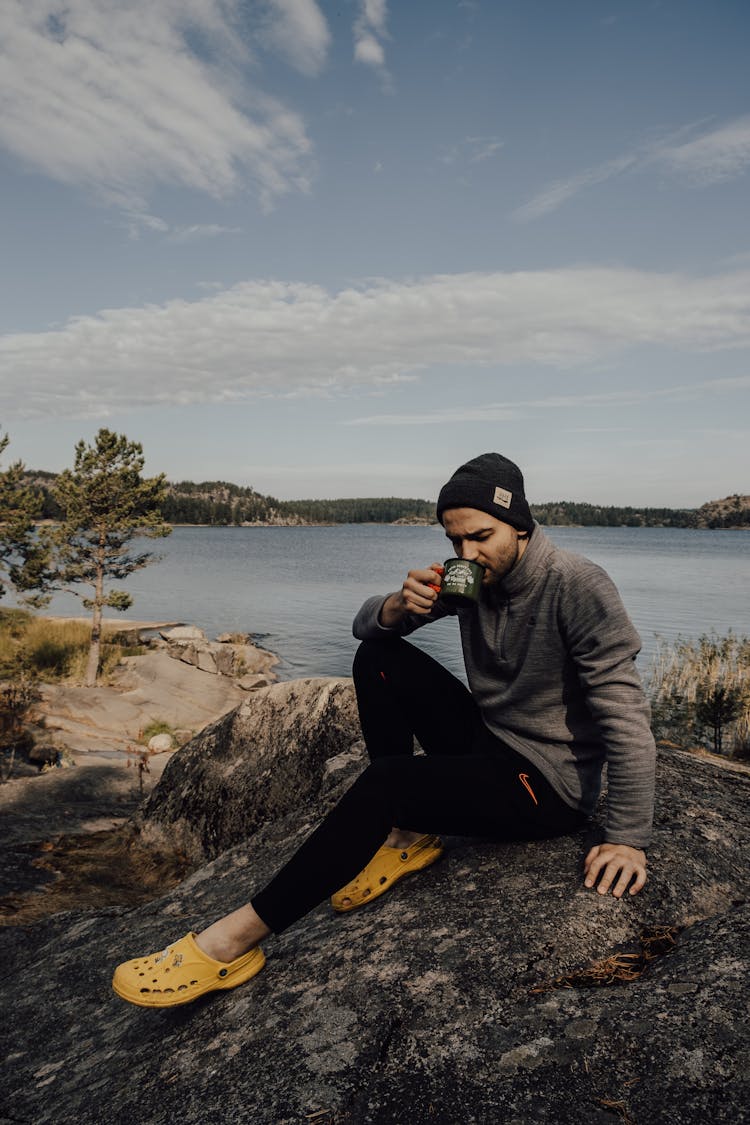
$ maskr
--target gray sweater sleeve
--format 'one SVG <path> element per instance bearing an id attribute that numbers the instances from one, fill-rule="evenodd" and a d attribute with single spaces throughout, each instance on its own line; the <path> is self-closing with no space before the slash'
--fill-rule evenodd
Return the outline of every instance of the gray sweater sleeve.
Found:
<path id="1" fill-rule="evenodd" d="M 605 841 L 643 848 L 649 844 L 653 815 L 655 760 L 655 744 L 650 725 L 650 710 L 635 663 L 640 647 L 640 639 L 609 576 L 595 564 L 590 563 L 566 587 L 561 603 L 561 626 L 591 715 L 598 727 L 607 763 L 608 789 Z"/>
<path id="2" fill-rule="evenodd" d="M 390 635 L 400 635 L 398 630 L 386 628 L 380 624 L 379 619 L 380 610 L 389 595 L 375 595 L 365 601 L 354 618 L 352 629 L 354 637 L 359 640 L 374 640 Z"/>
<path id="3" fill-rule="evenodd" d="M 454 615 L 456 611 L 438 601 L 429 615 L 407 614 L 396 627 L 388 628 L 380 624 L 379 615 L 385 602 L 391 594 L 383 595 L 376 595 L 367 599 L 355 616 L 352 629 L 355 638 L 359 640 L 373 640 L 382 639 L 388 636 L 405 636 L 427 624 L 447 616 Z"/>

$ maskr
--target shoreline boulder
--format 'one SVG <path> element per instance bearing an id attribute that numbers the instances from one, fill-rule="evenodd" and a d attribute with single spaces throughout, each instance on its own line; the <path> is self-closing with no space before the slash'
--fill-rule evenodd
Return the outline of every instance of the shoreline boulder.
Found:
<path id="1" fill-rule="evenodd" d="M 250 675 L 265 675 L 269 683 L 278 679 L 272 670 L 281 660 L 276 655 L 252 644 L 248 634 L 223 634 L 216 642 L 209 641 L 204 631 L 195 626 L 180 626 L 160 632 L 160 636 L 170 656 L 210 674 L 242 679 Z"/>
<path id="2" fill-rule="evenodd" d="M 246 838 L 265 822 L 281 817 L 318 795 L 328 760 L 351 750 L 361 737 L 353 686 L 348 679 L 321 678 L 289 681 L 258 689 L 245 703 L 205 729 L 174 755 L 140 814 L 141 831 L 156 844 L 177 846 L 198 863 Z M 363 749 L 360 743 L 357 761 L 364 763 Z"/>

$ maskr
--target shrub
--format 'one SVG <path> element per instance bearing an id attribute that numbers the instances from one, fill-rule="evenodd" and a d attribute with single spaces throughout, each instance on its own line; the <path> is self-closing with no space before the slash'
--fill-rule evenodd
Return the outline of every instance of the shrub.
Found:
<path id="1" fill-rule="evenodd" d="M 152 737 L 164 733 L 169 734 L 176 742 L 175 732 L 172 726 L 164 720 L 154 720 L 139 732 L 139 741 L 147 744 Z"/>
<path id="2" fill-rule="evenodd" d="M 37 673 L 50 672 L 64 675 L 68 672 L 70 663 L 75 650 L 61 640 L 51 637 L 46 637 L 38 640 L 33 646 L 25 649 L 26 661 Z"/>
<path id="3" fill-rule="evenodd" d="M 701 636 L 696 642 L 678 638 L 674 645 L 660 641 L 650 680 L 654 734 L 658 737 L 670 739 L 682 745 L 697 744 L 711 749 L 717 753 L 728 753 L 744 758 L 750 750 L 750 640 L 730 633 L 720 638 L 714 633 Z"/>
<path id="4" fill-rule="evenodd" d="M 39 699 L 39 694 L 36 684 L 32 679 L 23 676 L 14 681 L 0 684 L 0 745 L 5 745 L 11 743 L 17 739 L 22 729 L 23 722 L 32 704 Z"/>
<path id="5" fill-rule="evenodd" d="M 34 680 L 22 675 L 13 681 L 0 683 L 0 783 L 7 781 L 12 774 L 17 751 L 26 752 L 33 744 L 33 740 L 23 726 L 31 705 L 39 699 L 39 693 Z"/>

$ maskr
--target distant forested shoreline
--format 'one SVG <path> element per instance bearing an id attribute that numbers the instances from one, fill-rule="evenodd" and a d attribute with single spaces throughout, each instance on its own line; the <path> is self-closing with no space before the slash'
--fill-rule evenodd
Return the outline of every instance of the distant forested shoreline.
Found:
<path id="1" fill-rule="evenodd" d="M 375 523 L 431 524 L 435 522 L 435 501 L 412 498 L 388 497 L 282 501 L 272 496 L 260 494 L 252 488 L 223 481 L 192 482 L 182 481 L 169 484 L 167 498 L 161 509 L 164 520 L 174 525 L 223 526 L 294 526 Z M 549 526 L 656 527 L 725 529 L 750 527 L 750 495 L 735 494 L 720 500 L 710 501 L 695 509 L 602 505 L 571 501 L 557 501 L 530 505 L 533 516 L 540 524 Z M 26 480 L 41 499 L 41 519 L 57 520 L 60 514 L 51 493 L 56 474 L 26 471 Z"/>

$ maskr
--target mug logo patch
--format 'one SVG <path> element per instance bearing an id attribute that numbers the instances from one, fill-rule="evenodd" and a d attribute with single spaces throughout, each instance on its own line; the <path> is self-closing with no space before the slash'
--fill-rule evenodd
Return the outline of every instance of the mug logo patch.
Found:
<path id="1" fill-rule="evenodd" d="M 512 493 L 504 488 L 497 486 L 494 492 L 493 502 L 498 505 L 506 509 L 510 508 L 512 499 Z"/>

